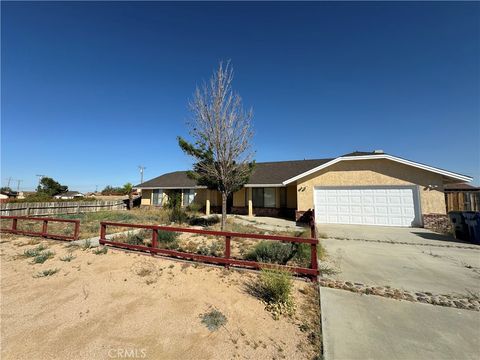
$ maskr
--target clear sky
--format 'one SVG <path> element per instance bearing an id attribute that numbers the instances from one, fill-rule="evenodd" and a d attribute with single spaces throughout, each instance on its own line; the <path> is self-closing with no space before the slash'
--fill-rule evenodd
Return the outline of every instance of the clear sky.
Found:
<path id="1" fill-rule="evenodd" d="M 4 185 L 7 177 L 24 180 L 20 188 L 33 189 L 37 181 L 36 174 L 48 175 L 69 186 L 71 190 L 89 191 L 106 186 L 139 182 L 138 164 L 146 166 L 145 178 L 149 179 L 168 171 L 188 169 L 192 161 L 178 147 L 175 136 L 186 135 L 187 103 L 197 85 L 208 78 L 220 59 L 231 59 L 236 74 L 234 86 L 243 98 L 245 105 L 254 109 L 254 146 L 257 161 L 267 161 L 333 157 L 356 150 L 382 149 L 391 154 L 475 177 L 475 184 L 480 181 L 480 111 L 479 107 L 480 91 L 480 3 L 462 3 L 287 3 L 135 3 L 119 2 L 15 3 L 1 2 L 1 69 L 1 180 Z"/>

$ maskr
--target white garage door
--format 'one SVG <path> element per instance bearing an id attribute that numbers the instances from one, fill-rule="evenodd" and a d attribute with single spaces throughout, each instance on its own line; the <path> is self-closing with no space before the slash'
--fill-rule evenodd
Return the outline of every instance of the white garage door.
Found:
<path id="1" fill-rule="evenodd" d="M 416 226 L 420 224 L 419 217 L 419 211 L 417 191 L 415 187 L 382 187 L 377 188 L 355 187 L 325 188 L 315 187 L 314 194 L 315 214 L 317 223 L 354 224 L 391 226 Z"/>

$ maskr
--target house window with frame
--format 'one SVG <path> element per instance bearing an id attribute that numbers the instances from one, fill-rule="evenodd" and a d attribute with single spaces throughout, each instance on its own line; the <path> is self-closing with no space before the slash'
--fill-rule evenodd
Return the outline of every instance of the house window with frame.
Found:
<path id="1" fill-rule="evenodd" d="M 252 194 L 253 206 L 255 207 L 259 207 L 272 208 L 276 207 L 276 189 L 274 188 L 252 188 Z"/>
<path id="2" fill-rule="evenodd" d="M 183 206 L 186 207 L 192 204 L 194 200 L 196 194 L 194 189 L 184 189 L 183 192 Z"/>
<path id="3" fill-rule="evenodd" d="M 154 189 L 153 191 L 153 195 L 152 204 L 156 206 L 163 206 L 164 194 L 163 190 L 161 189 Z"/>

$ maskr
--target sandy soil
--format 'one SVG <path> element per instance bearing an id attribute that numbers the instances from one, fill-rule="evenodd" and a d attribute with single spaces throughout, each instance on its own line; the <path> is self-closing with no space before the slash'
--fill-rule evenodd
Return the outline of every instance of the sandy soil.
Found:
<path id="1" fill-rule="evenodd" d="M 277 321 L 265 309 L 261 301 L 246 292 L 244 283 L 255 280 L 256 274 L 199 265 L 112 250 L 103 255 L 96 255 L 92 249 L 72 251 L 75 258 L 69 263 L 59 260 L 73 249 L 65 247 L 65 243 L 28 238 L 1 235 L 1 359 L 98 359 L 121 358 L 172 359 L 312 359 L 315 355 L 315 348 L 311 341 L 314 334 L 318 334 L 318 327 L 315 323 L 317 303 L 314 286 L 302 280 L 295 280 L 296 315 L 291 318 L 283 317 Z M 211 309 L 217 309 L 227 316 L 227 325 L 212 333 L 201 322 L 201 315 Z M 48 246 L 56 255 L 42 264 L 32 264 L 32 260 L 21 255 L 27 249 L 34 248 L 37 241 Z M 40 270 L 59 268 L 56 274 L 46 277 L 34 277 Z"/>

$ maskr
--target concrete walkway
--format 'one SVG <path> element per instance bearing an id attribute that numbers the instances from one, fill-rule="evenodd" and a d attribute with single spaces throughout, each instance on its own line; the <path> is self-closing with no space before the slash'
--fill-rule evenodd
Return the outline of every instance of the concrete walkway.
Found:
<path id="1" fill-rule="evenodd" d="M 258 228 L 263 229 L 269 231 L 302 231 L 309 228 L 297 226 L 295 221 L 278 218 L 270 217 L 251 217 L 244 215 L 230 215 L 234 220 L 243 225 L 252 225 Z"/>
<path id="2" fill-rule="evenodd" d="M 463 310 L 395 300 L 372 296 L 361 295 L 341 290 L 321 288 L 322 320 L 324 355 L 325 360 L 338 359 L 393 359 L 397 360 L 428 359 L 478 359 L 480 352 L 480 313 L 467 310 Z"/>

